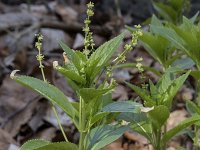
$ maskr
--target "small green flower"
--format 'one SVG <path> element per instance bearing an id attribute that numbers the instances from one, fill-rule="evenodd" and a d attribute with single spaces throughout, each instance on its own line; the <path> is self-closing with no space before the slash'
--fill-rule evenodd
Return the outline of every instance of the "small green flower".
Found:
<path id="1" fill-rule="evenodd" d="M 143 72 L 144 71 L 142 63 L 137 63 L 136 66 L 139 71 L 139 72 Z"/>
<path id="2" fill-rule="evenodd" d="M 87 11 L 87 15 L 90 17 L 94 15 L 94 14 L 93 10 L 89 9 Z"/>
<path id="3" fill-rule="evenodd" d="M 143 59 L 142 57 L 138 57 L 137 59 L 136 57 L 136 62 L 140 62 L 144 60 Z"/>
<path id="4" fill-rule="evenodd" d="M 90 16 L 91 18 L 94 14 L 93 9 L 94 5 L 95 4 L 91 2 L 87 4 L 87 17 L 84 22 L 85 26 L 84 25 L 83 30 L 85 33 L 84 44 L 84 48 L 83 53 L 88 57 L 91 52 L 92 51 L 93 51 L 95 45 L 94 42 L 92 35 L 93 36 L 92 32 L 90 31 L 90 27 L 89 27 L 91 23 Z"/>
<path id="5" fill-rule="evenodd" d="M 43 37 L 40 33 L 36 34 L 35 35 L 37 39 L 37 43 L 36 41 L 35 46 L 38 50 L 39 52 L 41 50 Z"/>
<path id="6" fill-rule="evenodd" d="M 94 3 L 93 2 L 89 2 L 87 5 L 88 9 L 92 9 L 94 7 Z"/>

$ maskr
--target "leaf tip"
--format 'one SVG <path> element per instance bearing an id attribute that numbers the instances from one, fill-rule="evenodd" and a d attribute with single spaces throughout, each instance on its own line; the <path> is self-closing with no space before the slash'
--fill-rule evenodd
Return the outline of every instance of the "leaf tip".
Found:
<path id="1" fill-rule="evenodd" d="M 13 79 L 15 78 L 15 74 L 19 71 L 21 70 L 13 70 L 10 75 L 10 78 Z"/>

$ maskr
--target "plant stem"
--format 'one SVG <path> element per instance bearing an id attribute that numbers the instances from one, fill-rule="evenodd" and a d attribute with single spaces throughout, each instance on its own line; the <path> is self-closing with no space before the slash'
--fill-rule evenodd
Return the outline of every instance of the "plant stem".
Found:
<path id="1" fill-rule="evenodd" d="M 194 150 L 198 150 L 198 138 L 199 140 L 198 135 L 198 126 L 195 125 L 194 130 L 195 134 L 194 141 Z"/>
<path id="2" fill-rule="evenodd" d="M 156 137 L 156 142 L 154 146 L 154 149 L 157 150 L 164 150 L 162 149 L 161 138 L 161 129 L 158 129 L 155 134 L 156 135 L 155 139 Z"/>
<path id="3" fill-rule="evenodd" d="M 167 123 L 165 123 L 164 126 L 164 134 L 166 134 L 167 130 Z M 163 143 L 163 149 L 167 149 L 166 143 Z"/>
<path id="4" fill-rule="evenodd" d="M 85 110 L 84 110 L 85 108 L 83 99 L 80 97 L 79 101 L 80 99 L 79 110 L 79 129 L 80 135 L 79 146 L 79 150 L 84 150 L 84 140 L 86 135 L 85 126 L 86 128 L 86 123 Z"/>
<path id="5" fill-rule="evenodd" d="M 55 116 L 56 116 L 57 122 L 59 126 L 64 138 L 66 142 L 69 142 L 63 128 L 60 122 L 57 112 L 53 103 L 50 104 L 52 104 L 52 108 Z M 42 64 L 42 59 L 39 59 L 39 67 L 41 71 L 42 77 L 44 82 L 47 82 L 44 72 L 44 66 Z M 38 49 L 38 56 L 42 56 L 40 49 Z"/>
<path id="6" fill-rule="evenodd" d="M 58 124 L 63 135 L 66 142 L 69 142 L 63 129 L 59 119 L 58 115 L 54 106 L 52 104 L 52 108 L 54 112 L 54 114 L 56 117 Z"/>
<path id="7" fill-rule="evenodd" d="M 194 141 L 194 150 L 198 150 L 198 146 L 199 134 L 199 127 L 196 125 L 194 125 L 194 135 L 195 135 L 194 139 L 193 143 Z M 196 94 L 197 92 L 196 98 L 196 102 L 197 106 L 200 106 L 200 80 L 197 80 L 196 89 Z M 200 69 L 199 64 L 197 67 L 199 71 Z"/>

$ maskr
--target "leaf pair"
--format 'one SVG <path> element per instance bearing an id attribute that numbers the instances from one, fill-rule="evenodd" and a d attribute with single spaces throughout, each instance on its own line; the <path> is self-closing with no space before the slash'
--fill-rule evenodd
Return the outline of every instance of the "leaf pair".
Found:
<path id="1" fill-rule="evenodd" d="M 199 42 L 200 38 L 200 27 L 199 25 L 195 25 L 194 22 L 197 16 L 198 16 L 198 12 L 193 18 L 189 19 L 188 19 L 185 17 L 183 17 L 183 23 L 179 26 L 172 25 L 168 27 L 160 26 L 152 26 L 153 29 L 156 34 L 158 34 L 166 39 L 174 45 L 177 49 L 181 50 L 187 55 L 195 62 L 198 67 L 200 66 L 200 46 Z"/>
<path id="2" fill-rule="evenodd" d="M 65 67 L 56 67 L 57 70 L 71 80 L 76 82 L 77 83 L 81 84 L 81 87 L 84 87 L 84 85 L 91 86 L 93 82 L 98 75 L 106 66 L 113 54 L 117 49 L 122 41 L 124 35 L 122 32 L 122 34 L 105 43 L 98 48 L 97 48 L 95 52 L 94 51 L 88 59 L 83 53 L 82 53 L 71 49 L 63 43 L 61 42 L 60 44 L 63 49 L 65 52 L 69 60 L 68 65 L 67 63 Z"/>
<path id="3" fill-rule="evenodd" d="M 162 23 L 161 22 L 157 17 L 153 15 L 151 22 L 150 30 L 149 32 L 145 32 L 144 31 L 143 36 L 140 37 L 140 40 L 142 44 L 150 55 L 162 65 L 165 69 L 169 67 L 180 55 L 178 53 L 175 57 L 173 54 L 175 50 L 171 43 L 165 38 L 158 33 L 157 33 L 153 27 L 154 26 L 163 27 Z"/>
<path id="4" fill-rule="evenodd" d="M 99 126 L 93 129 L 92 130 L 86 139 L 85 138 L 87 145 L 87 150 L 99 150 L 109 144 L 118 139 L 123 133 L 129 129 L 129 127 L 127 126 L 122 126 L 106 125 L 101 125 L 103 126 Z"/>
<path id="5" fill-rule="evenodd" d="M 190 1 L 188 0 L 170 0 L 166 1 L 168 2 L 167 4 L 160 2 L 154 2 L 153 0 L 153 6 L 155 9 L 164 20 L 167 21 L 171 22 L 175 24 L 178 24 L 182 22 L 181 18 L 184 12 L 188 13 L 190 8 L 189 5 L 190 5 Z"/>
<path id="6" fill-rule="evenodd" d="M 184 74 L 179 77 L 175 79 L 171 78 L 172 72 L 171 73 L 169 68 L 164 75 L 161 78 L 155 86 L 151 81 L 149 82 L 150 90 L 151 91 L 148 91 L 137 86 L 127 83 L 127 85 L 137 93 L 144 101 L 145 106 L 150 107 L 160 105 L 164 105 L 168 107 L 170 110 L 173 98 L 181 87 L 187 78 L 190 73 L 190 71 L 189 71 L 185 74 Z"/>

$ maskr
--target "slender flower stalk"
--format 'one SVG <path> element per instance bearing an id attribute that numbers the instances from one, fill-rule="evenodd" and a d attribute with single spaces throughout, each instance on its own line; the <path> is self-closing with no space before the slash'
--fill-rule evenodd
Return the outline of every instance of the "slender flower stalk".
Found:
<path id="1" fill-rule="evenodd" d="M 138 39 L 139 37 L 143 35 L 141 28 L 141 26 L 139 25 L 135 25 L 135 29 L 132 33 L 131 35 L 132 39 L 131 37 L 131 42 L 127 44 L 125 44 L 124 49 L 124 51 L 120 54 L 119 54 L 117 58 L 112 61 L 115 62 L 115 66 L 116 65 L 120 63 L 124 63 L 126 60 L 126 54 L 132 50 L 133 50 L 133 48 L 137 45 Z"/>
<path id="2" fill-rule="evenodd" d="M 145 84 L 145 78 L 146 78 L 144 74 L 144 68 L 142 63 L 140 63 L 144 60 L 143 59 L 142 57 L 138 57 L 136 60 L 136 67 L 138 70 L 140 74 L 140 78 L 142 83 L 141 85 L 143 89 L 147 89 L 147 86 L 149 85 Z"/>
<path id="3" fill-rule="evenodd" d="M 36 34 L 37 40 L 36 44 L 35 42 L 35 47 L 36 47 L 38 51 L 38 55 L 36 57 L 39 63 L 39 67 L 41 71 L 43 79 L 44 82 L 48 82 L 45 76 L 44 71 L 44 67 L 42 63 L 43 59 L 44 61 L 44 56 L 41 52 L 42 44 L 43 36 L 40 34 Z M 68 140 L 63 128 L 60 122 L 60 120 L 58 116 L 58 114 L 56 110 L 54 105 L 52 103 L 52 109 L 56 118 L 61 131 L 66 142 L 68 142 Z"/>

